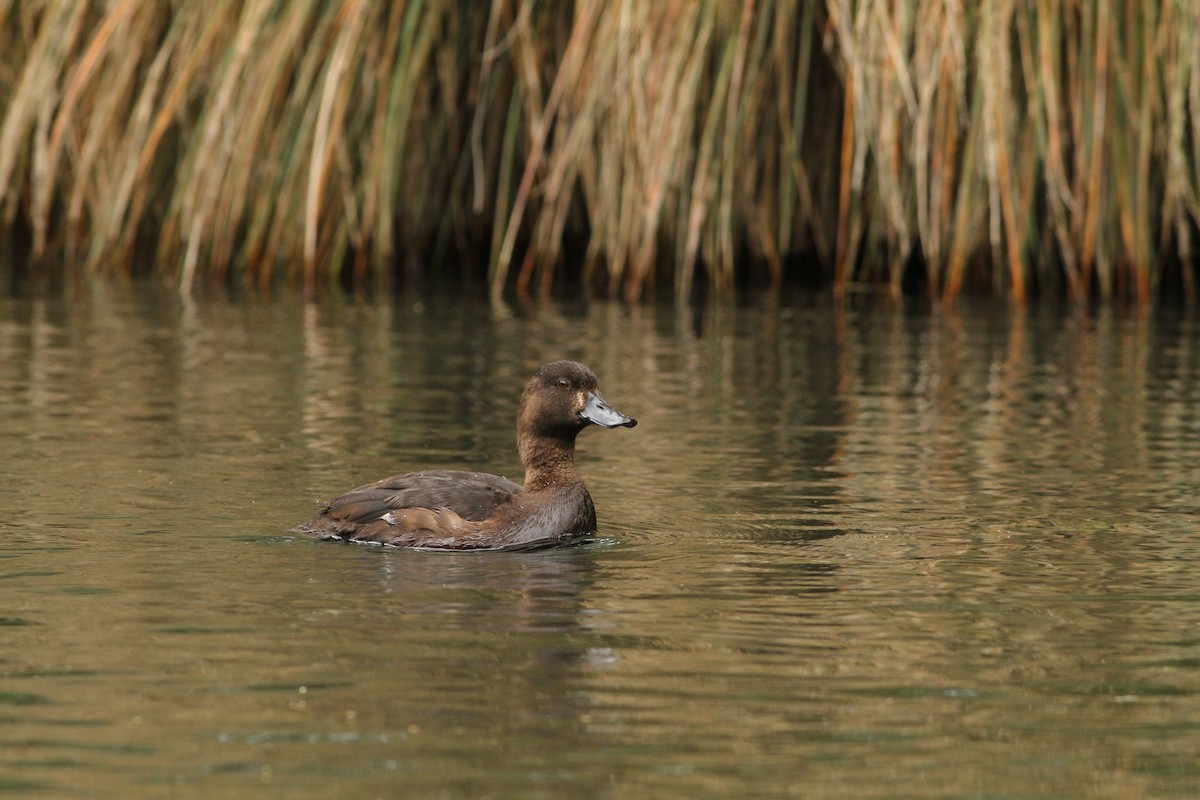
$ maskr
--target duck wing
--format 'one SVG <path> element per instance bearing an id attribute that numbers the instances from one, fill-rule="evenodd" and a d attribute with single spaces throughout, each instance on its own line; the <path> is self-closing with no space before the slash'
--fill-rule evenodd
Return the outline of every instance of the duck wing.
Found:
<path id="1" fill-rule="evenodd" d="M 448 509 L 464 521 L 481 521 L 492 515 L 498 507 L 511 502 L 514 495 L 522 491 L 521 485 L 500 476 L 477 472 L 446 470 L 435 470 L 394 476 L 359 487 L 321 506 L 313 519 L 295 529 L 328 537 L 339 537 L 354 533 L 362 526 L 374 522 L 390 512 L 408 509 Z"/>

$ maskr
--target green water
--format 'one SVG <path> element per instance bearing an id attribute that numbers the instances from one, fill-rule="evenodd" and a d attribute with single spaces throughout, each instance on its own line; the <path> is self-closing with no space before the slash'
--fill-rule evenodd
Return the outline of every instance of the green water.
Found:
<path id="1" fill-rule="evenodd" d="M 1200 790 L 1200 329 L 1187 317 L 1026 312 L 989 304 L 931 311 L 799 297 L 703 311 L 599 302 L 519 308 L 440 298 L 204 298 L 188 304 L 151 286 L 85 283 L 39 297 L 0 298 L 0 793 L 31 797 L 954 798 L 1194 797 Z M 513 428 L 519 388 L 540 362 L 568 356 L 592 365 L 611 404 L 640 420 L 637 429 L 584 432 L 578 460 L 596 503 L 601 538 L 585 547 L 527 554 L 424 554 L 309 541 L 283 533 L 320 500 L 388 474 L 428 467 L 477 468 L 519 478 Z"/>

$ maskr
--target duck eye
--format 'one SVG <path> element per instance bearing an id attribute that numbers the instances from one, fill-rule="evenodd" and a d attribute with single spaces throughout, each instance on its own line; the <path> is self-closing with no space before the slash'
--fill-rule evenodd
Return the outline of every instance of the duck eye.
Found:
<path id="1" fill-rule="evenodd" d="M 559 388 L 564 389 L 569 388 L 570 384 L 569 380 L 562 378 L 557 381 L 556 383 Z"/>

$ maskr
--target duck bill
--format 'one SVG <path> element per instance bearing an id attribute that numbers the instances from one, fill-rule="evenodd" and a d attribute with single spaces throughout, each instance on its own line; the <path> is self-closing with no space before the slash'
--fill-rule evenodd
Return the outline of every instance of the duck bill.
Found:
<path id="1" fill-rule="evenodd" d="M 620 426 L 633 428 L 637 424 L 636 420 L 617 411 L 610 406 L 599 393 L 590 393 L 585 408 L 580 412 L 580 416 L 587 421 L 605 428 L 614 428 Z"/>

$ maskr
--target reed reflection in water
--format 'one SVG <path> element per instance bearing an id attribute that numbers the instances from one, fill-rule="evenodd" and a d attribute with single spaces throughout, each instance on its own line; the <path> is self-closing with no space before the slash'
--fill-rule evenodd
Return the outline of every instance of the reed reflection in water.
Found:
<path id="1" fill-rule="evenodd" d="M 1200 595 L 1194 455 L 1200 442 L 1197 331 L 1192 319 L 1011 310 L 989 305 L 924 310 L 800 297 L 701 310 L 594 303 L 505 308 L 450 298 L 208 299 L 186 306 L 148 286 L 97 282 L 42 296 L 0 300 L 0 582 L 1 787 L 46 796 L 563 796 L 1187 796 L 1196 787 Z M 580 548 L 532 554 L 424 554 L 312 542 L 282 534 L 320 499 L 393 472 L 437 466 L 519 475 L 512 422 L 521 385 L 540 362 L 565 356 L 593 366 L 610 401 L 640 419 L 627 437 L 584 432 L 578 458 L 601 518 L 599 541 Z"/>

